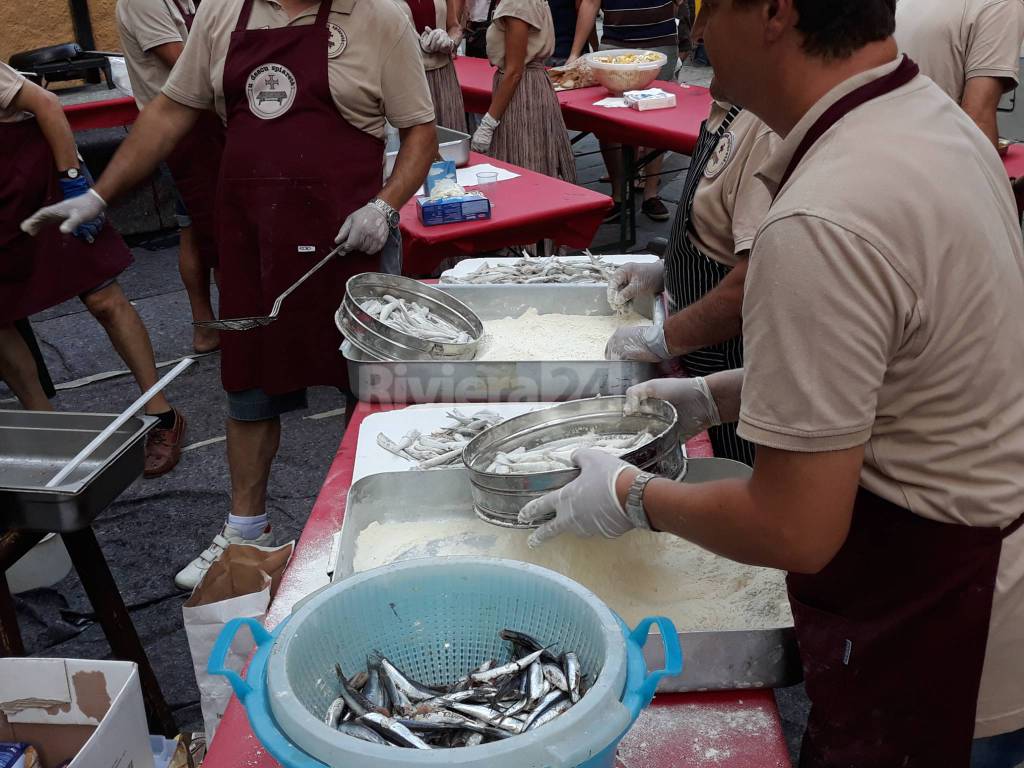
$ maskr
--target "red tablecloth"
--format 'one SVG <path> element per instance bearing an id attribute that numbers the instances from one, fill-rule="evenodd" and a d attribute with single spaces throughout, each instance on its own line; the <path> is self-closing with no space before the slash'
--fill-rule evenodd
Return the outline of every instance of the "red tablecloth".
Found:
<path id="1" fill-rule="evenodd" d="M 1013 144 L 1009 148 L 1007 153 L 1003 159 L 1008 175 L 1012 178 L 1024 176 L 1024 144 Z"/>
<path id="2" fill-rule="evenodd" d="M 591 190 L 473 153 L 469 164 L 488 163 L 517 172 L 520 177 L 497 183 L 488 194 L 492 204 L 492 219 L 426 227 L 419 221 L 415 197 L 401 209 L 404 261 L 403 272 L 410 275 L 430 275 L 445 257 L 457 255 L 471 255 L 508 246 L 532 244 L 548 237 L 557 243 L 579 248 L 588 247 L 606 212 L 612 205 L 611 198 Z"/>
<path id="3" fill-rule="evenodd" d="M 139 113 L 134 98 L 128 97 L 117 98 L 64 106 L 64 111 L 71 126 L 74 131 L 90 129 L 119 127 L 132 124 L 137 118 Z"/>
<path id="4" fill-rule="evenodd" d="M 725 768 L 789 768 L 790 764 L 772 691 L 660 695 L 621 745 L 620 764 L 625 768 L 675 768 L 685 766 L 713 765 Z M 403 406 L 382 406 L 359 403 L 305 527 L 267 619 L 267 627 L 274 627 L 308 591 L 310 569 L 330 551 L 332 535 L 340 529 L 348 490 L 352 480 L 359 425 L 371 413 Z M 268 756 L 251 732 L 242 706 L 233 698 L 204 761 L 204 768 L 272 768 L 278 764 Z M 705 438 L 689 442 L 687 448 L 691 456 L 710 456 L 710 447 Z"/>
<path id="5" fill-rule="evenodd" d="M 558 97 L 567 127 L 571 130 L 592 132 L 602 140 L 673 151 L 689 154 L 695 146 L 701 122 L 709 115 L 711 100 L 709 91 L 702 87 L 656 81 L 650 85 L 676 94 L 677 106 L 672 109 L 639 112 L 631 109 L 594 107 L 593 103 L 610 95 L 603 87 L 596 87 L 559 92 Z M 494 69 L 486 59 L 468 57 L 459 57 L 454 61 L 467 111 L 482 114 L 489 108 L 492 94 L 492 80 Z"/>

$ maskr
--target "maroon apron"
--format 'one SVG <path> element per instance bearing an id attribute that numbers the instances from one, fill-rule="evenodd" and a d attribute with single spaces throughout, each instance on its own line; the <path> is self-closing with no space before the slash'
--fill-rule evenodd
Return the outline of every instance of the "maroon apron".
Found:
<path id="1" fill-rule="evenodd" d="M 218 197 L 218 240 L 221 268 L 220 317 L 268 315 L 275 298 L 334 247 L 334 238 L 345 219 L 380 192 L 383 174 L 383 142 L 348 123 L 335 107 L 328 78 L 329 0 L 322 1 L 314 25 L 246 30 L 253 0 L 245 0 L 230 42 L 223 78 L 227 115 L 227 132 Z M 272 395 L 315 385 L 348 386 L 347 370 L 339 349 L 342 339 L 334 324 L 334 314 L 342 300 L 347 279 L 357 273 L 377 270 L 378 258 L 353 253 L 333 260 L 285 302 L 277 321 L 261 329 L 222 334 L 222 381 L 227 392 L 259 388 Z"/>
<path id="2" fill-rule="evenodd" d="M 418 34 L 422 34 L 427 27 L 436 28 L 436 10 L 434 0 L 405 0 L 412 13 L 413 25 Z"/>
<path id="3" fill-rule="evenodd" d="M 20 223 L 42 207 L 59 202 L 63 197 L 52 151 L 35 118 L 0 124 L 0 218 L 0 324 L 6 324 L 32 315 L 88 291 L 117 276 L 132 262 L 132 256 L 118 233 L 108 223 L 92 243 L 61 233 L 57 227 L 44 227 L 35 238 L 20 231 Z"/>
<path id="4" fill-rule="evenodd" d="M 801 754 L 800 768 L 965 768 L 969 766 L 977 703 L 1002 542 L 1024 523 L 1024 515 L 1005 529 L 941 523 L 923 518 L 860 487 L 856 496 L 849 535 L 834 559 L 817 575 L 788 574 L 787 580 L 811 710 Z M 779 185 L 780 190 L 816 140 L 851 110 L 909 83 L 918 73 L 917 66 L 906 57 L 894 72 L 855 90 L 823 114 L 801 143 Z"/>
<path id="5" fill-rule="evenodd" d="M 166 160 L 192 222 L 193 235 L 202 264 L 208 269 L 218 266 L 215 215 L 219 174 L 224 144 L 224 125 L 217 114 L 203 110 L 194 126 L 179 142 Z M 195 15 L 189 12 L 187 5 L 174 0 L 185 22 L 186 28 L 191 31 Z"/>

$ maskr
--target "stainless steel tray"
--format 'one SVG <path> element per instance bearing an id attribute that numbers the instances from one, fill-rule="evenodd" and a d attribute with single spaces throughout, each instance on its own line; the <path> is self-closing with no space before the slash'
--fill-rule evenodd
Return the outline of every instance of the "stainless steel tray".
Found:
<path id="1" fill-rule="evenodd" d="M 144 463 L 144 437 L 157 422 L 155 417 L 141 416 L 131 419 L 98 448 L 91 457 L 82 463 L 61 486 L 46 489 L 45 484 L 91 440 L 115 419 L 116 415 L 78 413 L 47 413 L 20 411 L 0 411 L 0 527 L 55 532 L 74 531 L 85 527 L 142 474 Z"/>
<path id="2" fill-rule="evenodd" d="M 349 492 L 334 571 L 334 581 L 353 575 L 357 540 L 363 530 L 374 523 L 460 520 L 475 518 L 469 476 L 464 468 L 424 472 L 381 473 L 358 480 Z M 681 631 L 679 636 L 685 655 L 684 673 L 680 677 L 664 679 L 658 688 L 662 691 L 728 690 L 740 688 L 767 688 L 791 685 L 800 681 L 799 657 L 792 627 L 771 629 L 695 632 Z M 686 481 L 736 476 L 750 470 L 746 466 L 718 459 L 689 459 Z M 648 642 L 645 652 L 650 666 L 660 664 L 661 642 Z M 494 527 L 496 537 L 525 534 Z"/>
<path id="3" fill-rule="evenodd" d="M 442 159 L 454 161 L 457 167 L 462 167 L 469 163 L 471 138 L 468 134 L 444 127 L 437 126 L 438 149 Z M 391 133 L 388 137 L 385 155 L 385 180 L 392 174 L 400 146 L 400 142 L 397 133 Z"/>
<path id="4" fill-rule="evenodd" d="M 600 395 L 622 395 L 631 385 L 659 376 L 658 364 L 628 361 L 425 361 L 385 362 L 371 360 L 346 340 L 340 350 L 347 361 L 350 383 L 357 397 L 364 402 L 415 404 L 437 402 L 551 402 L 580 399 Z M 440 289 L 460 299 L 484 321 L 519 315 L 533 307 L 540 312 L 587 315 L 607 315 L 613 312 L 608 303 L 606 287 L 601 285 L 439 285 Z M 664 322 L 664 307 L 659 298 L 635 306 L 636 311 L 658 323 Z"/>

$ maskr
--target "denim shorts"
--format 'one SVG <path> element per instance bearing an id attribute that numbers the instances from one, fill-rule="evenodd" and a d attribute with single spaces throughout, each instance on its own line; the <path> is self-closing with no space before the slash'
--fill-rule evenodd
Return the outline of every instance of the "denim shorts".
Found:
<path id="1" fill-rule="evenodd" d="M 1020 765 L 1024 765 L 1024 729 L 1015 731 L 991 737 L 975 739 L 972 746 L 971 768 L 1015 768 Z"/>
<path id="2" fill-rule="evenodd" d="M 286 413 L 307 408 L 307 391 L 303 389 L 271 396 L 258 387 L 246 390 L 227 393 L 229 417 L 238 421 L 253 422 L 274 419 Z"/>

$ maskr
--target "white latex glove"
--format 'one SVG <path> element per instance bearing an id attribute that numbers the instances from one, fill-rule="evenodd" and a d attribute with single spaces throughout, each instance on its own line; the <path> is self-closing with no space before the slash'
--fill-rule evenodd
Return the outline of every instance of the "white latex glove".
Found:
<path id="1" fill-rule="evenodd" d="M 676 408 L 683 439 L 688 439 L 710 427 L 721 425 L 721 419 L 717 405 L 704 378 L 668 378 L 656 379 L 632 386 L 627 390 L 624 411 L 627 416 L 639 413 L 642 402 L 649 399 L 658 399 L 668 401 Z"/>
<path id="2" fill-rule="evenodd" d="M 370 255 L 378 254 L 386 244 L 389 233 L 389 228 L 385 215 L 374 206 L 368 204 L 354 212 L 345 220 L 335 240 L 335 244 L 347 244 L 349 252 L 358 252 Z"/>
<path id="3" fill-rule="evenodd" d="M 493 135 L 500 122 L 494 118 L 489 113 L 484 115 L 483 119 L 473 135 L 471 146 L 472 150 L 481 153 L 486 153 L 490 148 L 493 139 Z"/>
<path id="4" fill-rule="evenodd" d="M 617 538 L 636 527 L 618 501 L 614 485 L 622 472 L 635 467 L 605 452 L 592 449 L 577 449 L 571 458 L 581 469 L 580 476 L 567 485 L 527 504 L 518 515 L 519 523 L 532 523 L 556 513 L 556 518 L 543 525 L 531 534 L 528 545 L 532 548 L 538 547 L 546 541 L 565 532 L 571 532 L 583 537 L 598 535 L 608 538 Z"/>
<path id="5" fill-rule="evenodd" d="M 614 295 L 614 304 L 623 305 L 634 299 L 654 296 L 661 293 L 664 289 L 664 262 L 660 260 L 652 263 L 629 263 L 625 264 L 615 271 L 609 281 L 609 293 Z"/>
<path id="6" fill-rule="evenodd" d="M 87 193 L 71 198 L 41 209 L 20 224 L 22 231 L 34 236 L 46 225 L 60 224 L 60 231 L 66 234 L 72 234 L 80 227 L 102 216 L 107 208 L 107 203 L 92 188 Z"/>
<path id="7" fill-rule="evenodd" d="M 420 36 L 420 43 L 422 50 L 428 53 L 450 53 L 455 47 L 452 39 L 444 29 L 431 29 L 428 26 Z"/>
<path id="8" fill-rule="evenodd" d="M 617 329 L 606 344 L 605 355 L 606 360 L 623 360 L 649 362 L 657 362 L 668 360 L 671 356 L 669 352 L 663 326 L 659 324 L 647 326 L 627 326 Z"/>

